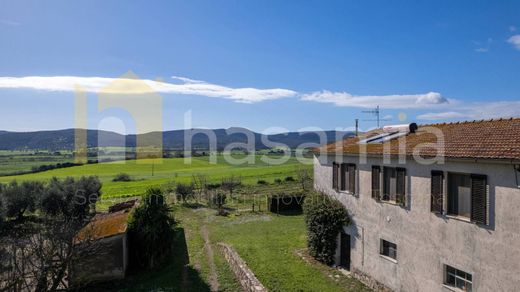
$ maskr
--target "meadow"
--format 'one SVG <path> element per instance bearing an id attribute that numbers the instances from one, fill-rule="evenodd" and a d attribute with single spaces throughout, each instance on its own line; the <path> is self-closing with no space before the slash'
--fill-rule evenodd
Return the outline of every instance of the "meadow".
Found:
<path id="1" fill-rule="evenodd" d="M 191 158 L 191 163 L 186 163 L 184 158 L 143 159 L 139 160 L 128 160 L 78 166 L 22 175 L 0 177 L 0 183 L 7 183 L 13 180 L 21 181 L 30 180 L 47 181 L 53 177 L 62 178 L 69 176 L 76 177 L 92 175 L 97 175 L 103 184 L 102 190 L 104 199 L 111 198 L 141 196 L 149 187 L 158 187 L 177 182 L 190 182 L 194 174 L 205 174 L 210 182 L 218 182 L 224 177 L 233 175 L 241 177 L 243 185 L 254 185 L 260 180 L 264 180 L 269 183 L 273 183 L 277 179 L 283 179 L 288 176 L 294 176 L 298 167 L 312 168 L 312 164 L 301 164 L 295 157 L 291 157 L 288 161 L 280 165 L 275 165 L 264 162 L 260 155 L 256 155 L 253 163 L 244 163 L 236 165 L 228 162 L 223 155 L 217 155 L 217 163 L 212 163 L 209 156 Z M 114 177 L 121 172 L 130 175 L 132 180 L 127 182 L 113 182 Z M 233 159 L 244 159 L 244 154 L 235 154 Z M 280 156 L 270 155 L 271 159 L 280 159 Z"/>
<path id="2" fill-rule="evenodd" d="M 240 285 L 235 278 L 217 244 L 221 242 L 232 246 L 238 252 L 265 287 L 270 291 L 317 291 L 332 292 L 351 291 L 362 292 L 371 290 L 355 279 L 335 269 L 308 259 L 301 258 L 306 254 L 306 229 L 302 214 L 277 215 L 264 212 L 233 212 L 228 216 L 217 216 L 215 210 L 202 205 L 197 206 L 177 204 L 173 208 L 173 213 L 178 224 L 175 231 L 174 253 L 169 264 L 161 270 L 133 273 L 125 280 L 95 287 L 99 290 L 112 289 L 123 291 L 240 291 Z"/>

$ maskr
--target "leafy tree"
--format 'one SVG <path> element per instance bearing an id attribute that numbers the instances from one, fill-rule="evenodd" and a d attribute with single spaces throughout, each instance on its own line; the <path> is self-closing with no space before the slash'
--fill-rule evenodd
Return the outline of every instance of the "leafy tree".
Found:
<path id="1" fill-rule="evenodd" d="M 308 243 L 309 253 L 318 260 L 329 265 L 333 264 L 336 247 L 336 239 L 343 226 L 349 224 L 348 212 L 340 202 L 322 193 L 315 193 L 307 196 L 304 202 L 304 206 L 305 222 L 307 226 L 308 236 Z"/>
<path id="2" fill-rule="evenodd" d="M 77 233 L 88 224 L 91 215 L 90 204 L 95 202 L 99 196 L 101 185 L 96 177 L 84 177 L 77 180 L 69 178 L 63 180 L 53 179 L 46 187 L 39 182 L 29 182 L 18 185 L 12 184 L 6 188 L 14 193 L 28 194 L 33 197 L 44 193 L 41 201 L 42 215 L 40 220 L 22 221 L 16 224 L 10 225 L 9 235 L 0 237 L 0 247 L 5 246 L 3 257 L 8 264 L 5 281 L 8 290 L 13 289 L 17 291 L 54 291 L 67 289 L 69 284 L 65 279 L 74 263 L 90 258 L 106 249 L 102 247 L 101 241 L 95 240 L 88 235 L 81 240 L 81 244 L 77 244 Z M 6 194 L 4 189 L 2 196 Z"/>
<path id="3" fill-rule="evenodd" d="M 176 186 L 176 192 L 179 197 L 184 201 L 182 202 L 186 202 L 188 198 L 193 196 L 194 192 L 194 187 L 193 183 L 191 184 L 182 183 L 178 183 Z"/>
<path id="4" fill-rule="evenodd" d="M 69 218 L 75 218 L 75 220 L 83 220 L 88 217 L 91 212 L 95 209 L 95 204 L 101 196 L 101 184 L 98 178 L 94 176 L 87 177 L 81 177 L 80 179 L 76 180 L 70 177 L 60 180 L 56 178 L 51 179 L 44 195 L 41 200 L 41 207 L 43 212 L 47 215 L 52 216 L 56 216 L 60 215 Z"/>
<path id="5" fill-rule="evenodd" d="M 129 219 L 128 228 L 131 256 L 131 261 L 134 266 L 149 269 L 156 267 L 164 263 L 168 259 L 171 252 L 173 233 L 172 229 L 174 222 L 170 214 L 170 209 L 166 204 L 161 190 L 156 188 L 152 188 L 147 190 L 146 194 L 138 207 L 134 210 Z"/>
<path id="6" fill-rule="evenodd" d="M 35 212 L 36 202 L 37 198 L 42 194 L 44 189 L 44 185 L 40 182 L 32 181 L 23 182 L 22 184 L 18 184 L 15 180 L 2 189 L 2 193 L 3 203 L 7 217 L 15 217 L 19 220 L 22 220 L 25 212 Z"/>

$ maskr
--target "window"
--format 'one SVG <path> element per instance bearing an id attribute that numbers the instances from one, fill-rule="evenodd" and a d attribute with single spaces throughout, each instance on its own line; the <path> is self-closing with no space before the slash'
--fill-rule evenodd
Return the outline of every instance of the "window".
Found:
<path id="1" fill-rule="evenodd" d="M 373 198 L 377 201 L 381 200 L 380 199 L 381 194 L 380 179 L 380 174 L 381 170 L 380 166 L 372 166 L 372 198 Z"/>
<path id="2" fill-rule="evenodd" d="M 443 187 L 444 182 L 443 177 L 444 179 L 444 173 L 441 171 L 432 171 L 431 176 L 431 212 L 442 214 L 443 212 L 443 193 L 444 185 Z"/>
<path id="3" fill-rule="evenodd" d="M 347 191 L 352 194 L 356 193 L 355 192 L 356 186 L 356 165 L 354 164 L 347 164 L 343 163 L 345 164 L 341 164 L 341 188 L 339 188 L 343 191 Z"/>
<path id="4" fill-rule="evenodd" d="M 480 224 L 487 224 L 487 212 L 488 208 L 487 197 L 487 179 L 485 175 L 450 173 L 448 175 L 448 191 L 447 195 L 448 207 L 447 214 L 457 216 L 468 218 L 473 222 Z"/>
<path id="5" fill-rule="evenodd" d="M 393 259 L 397 259 L 397 248 L 396 244 L 390 242 L 385 240 L 381 239 L 380 244 L 380 254 L 384 256 L 389 257 Z"/>
<path id="6" fill-rule="evenodd" d="M 338 190 L 339 189 L 338 180 L 339 168 L 339 164 L 338 164 L 334 162 L 332 165 L 332 187 L 334 190 Z"/>
<path id="7" fill-rule="evenodd" d="M 472 292 L 472 275 L 463 271 L 454 268 L 450 266 L 446 265 L 445 268 L 445 285 L 460 289 L 464 291 Z"/>
<path id="8" fill-rule="evenodd" d="M 405 196 L 406 174 L 406 170 L 403 168 L 383 167 L 383 192 L 382 201 L 388 201 L 395 202 L 404 206 L 406 202 L 405 201 Z"/>

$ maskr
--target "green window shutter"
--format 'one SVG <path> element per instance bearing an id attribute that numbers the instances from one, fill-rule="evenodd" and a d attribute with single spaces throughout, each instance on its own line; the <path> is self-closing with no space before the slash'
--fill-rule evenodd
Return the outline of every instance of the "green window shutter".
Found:
<path id="1" fill-rule="evenodd" d="M 381 169 L 380 166 L 372 166 L 372 198 L 373 198 L 378 201 L 380 200 L 381 189 L 380 178 Z"/>
<path id="2" fill-rule="evenodd" d="M 341 176 L 340 174 L 341 179 L 340 188 L 342 190 L 346 190 L 346 186 L 347 164 L 343 163 L 341 165 L 341 171 L 340 169 Z"/>
<path id="3" fill-rule="evenodd" d="M 432 171 L 431 176 L 431 212 L 443 214 L 443 179 L 444 175 L 442 171 Z"/>
<path id="4" fill-rule="evenodd" d="M 406 206 L 406 169 L 402 168 L 396 168 L 396 202 L 402 206 Z"/>
<path id="5" fill-rule="evenodd" d="M 348 190 L 351 194 L 355 194 L 356 186 L 356 165 L 354 164 L 349 164 L 348 167 L 349 183 Z"/>
<path id="6" fill-rule="evenodd" d="M 471 177 L 471 221 L 478 224 L 482 224 L 486 225 L 488 223 L 487 216 L 488 211 L 487 192 L 487 177 L 484 175 L 478 175 L 472 174 Z"/>

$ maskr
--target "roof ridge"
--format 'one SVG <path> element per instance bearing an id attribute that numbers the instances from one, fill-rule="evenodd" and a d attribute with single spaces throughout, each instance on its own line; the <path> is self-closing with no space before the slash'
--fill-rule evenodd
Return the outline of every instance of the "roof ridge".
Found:
<path id="1" fill-rule="evenodd" d="M 460 124 L 479 123 L 508 120 L 510 121 L 515 120 L 520 120 L 520 117 L 516 117 L 510 116 L 512 117 L 505 117 L 495 118 L 476 120 L 457 121 L 451 122 L 434 123 L 430 124 L 423 124 L 417 125 L 421 127 L 430 126 L 439 126 Z"/>

